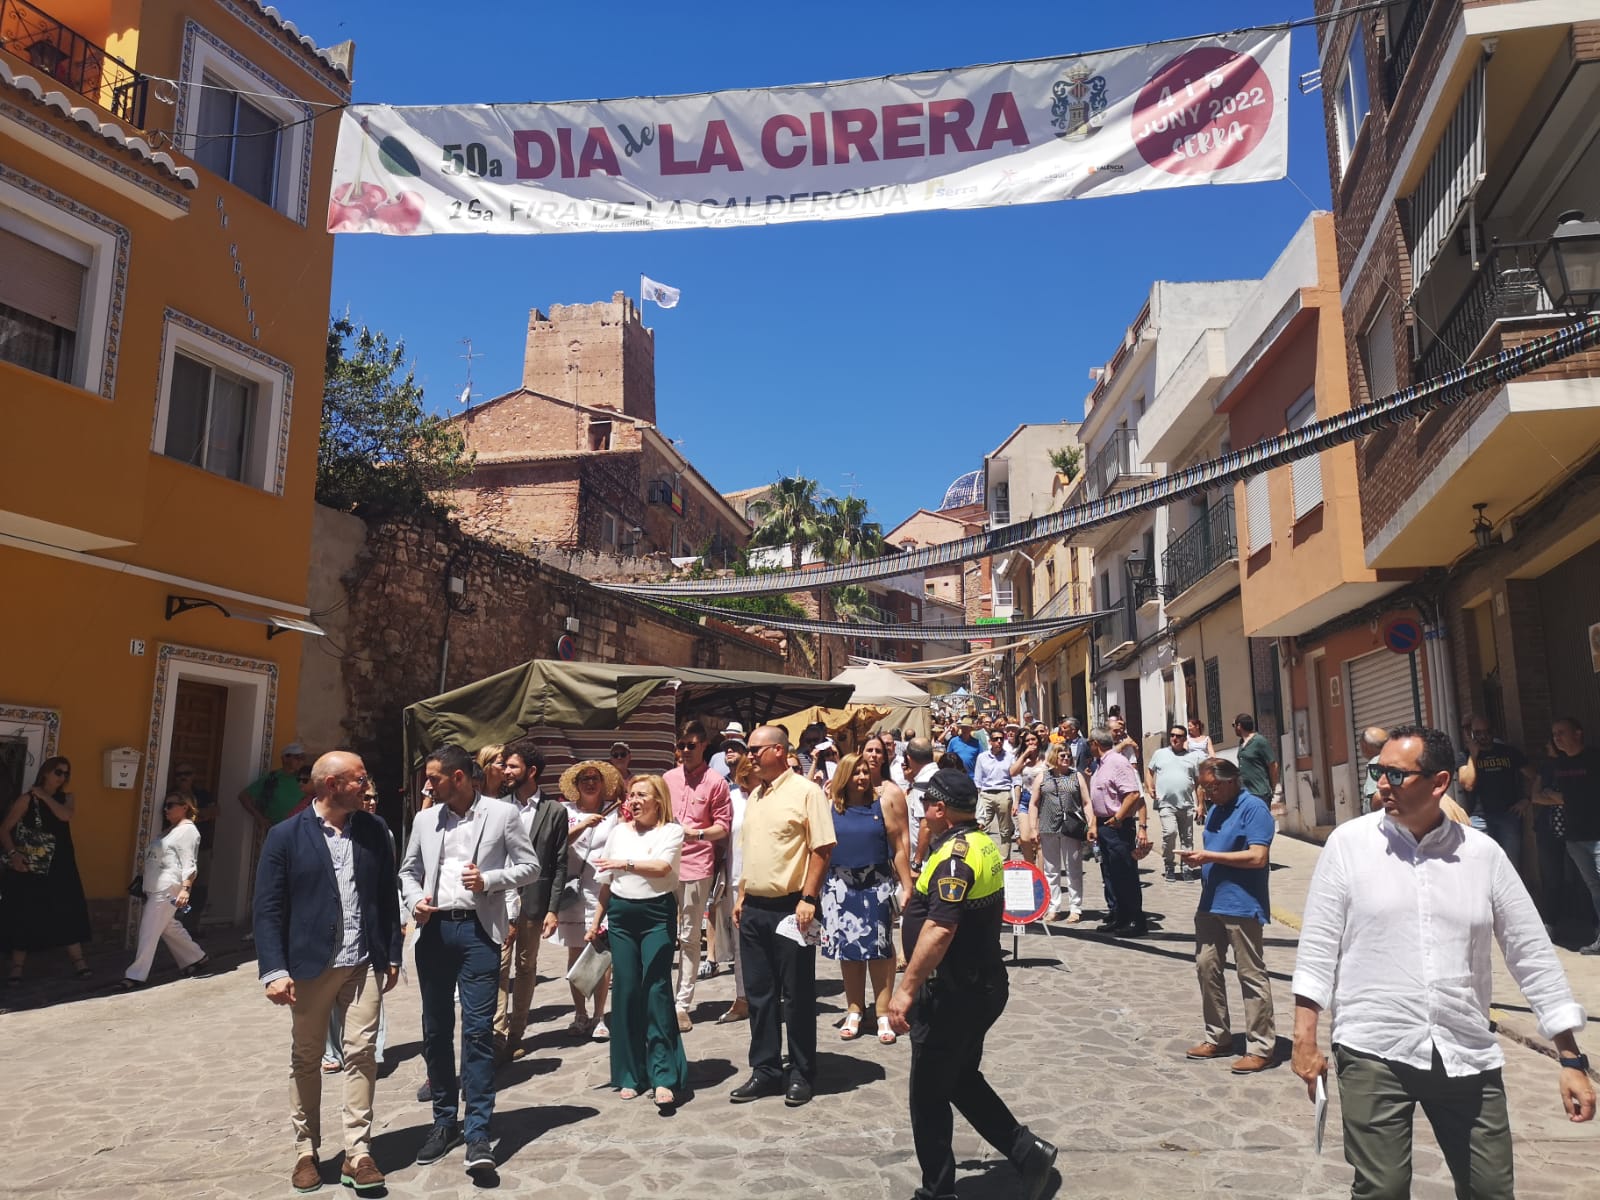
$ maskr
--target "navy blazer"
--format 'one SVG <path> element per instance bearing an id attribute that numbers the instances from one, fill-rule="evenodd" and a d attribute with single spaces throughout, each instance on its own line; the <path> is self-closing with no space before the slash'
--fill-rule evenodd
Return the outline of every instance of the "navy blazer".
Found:
<path id="1" fill-rule="evenodd" d="M 260 977 L 285 970 L 295 981 L 315 978 L 330 966 L 342 942 L 342 911 L 337 882 L 321 821 L 310 805 L 268 831 L 256 876 L 253 925 Z M 402 933 L 392 837 L 385 823 L 376 816 L 360 811 L 349 814 L 347 830 L 352 843 L 354 869 L 368 957 L 375 968 L 383 970 L 401 963 Z"/>

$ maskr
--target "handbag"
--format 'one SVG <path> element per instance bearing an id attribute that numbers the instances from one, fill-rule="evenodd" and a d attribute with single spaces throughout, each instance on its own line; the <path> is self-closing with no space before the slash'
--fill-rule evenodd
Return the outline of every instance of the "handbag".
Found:
<path id="1" fill-rule="evenodd" d="M 609 950 L 607 936 L 603 933 L 587 944 L 566 974 L 567 981 L 585 997 L 592 996 L 612 966 L 612 956 Z"/>
<path id="2" fill-rule="evenodd" d="M 1062 832 L 1064 836 L 1080 840 L 1086 838 L 1088 827 L 1087 821 L 1080 808 L 1064 810 L 1062 821 Z"/>
<path id="3" fill-rule="evenodd" d="M 26 861 L 28 874 L 45 875 L 50 871 L 56 850 L 56 836 L 44 828 L 38 809 L 38 802 L 35 797 L 30 806 L 31 824 L 27 821 L 19 822 L 13 831 L 13 842 Z"/>
<path id="4" fill-rule="evenodd" d="M 127 887 L 127 893 L 130 897 L 141 900 L 145 899 L 146 895 L 142 880 L 142 875 L 135 875 L 132 879 Z"/>

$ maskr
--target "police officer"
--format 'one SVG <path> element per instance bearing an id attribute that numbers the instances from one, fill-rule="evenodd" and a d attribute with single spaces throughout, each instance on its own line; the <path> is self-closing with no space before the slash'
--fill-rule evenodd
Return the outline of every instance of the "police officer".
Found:
<path id="1" fill-rule="evenodd" d="M 904 951 L 908 964 L 889 1006 L 891 1028 L 911 1037 L 910 1110 L 915 1148 L 923 1176 L 916 1200 L 944 1200 L 955 1195 L 952 1106 L 1023 1175 L 1020 1195 L 1030 1200 L 1042 1197 L 1053 1178 L 1057 1148 L 1021 1126 L 985 1079 L 980 1068 L 986 1034 L 1004 1010 L 1010 993 L 1000 940 L 1003 904 L 1002 856 L 994 841 L 976 825 L 978 790 L 964 770 L 942 769 L 931 777 L 924 793 L 924 822 L 929 831 L 929 855 L 903 915 Z"/>

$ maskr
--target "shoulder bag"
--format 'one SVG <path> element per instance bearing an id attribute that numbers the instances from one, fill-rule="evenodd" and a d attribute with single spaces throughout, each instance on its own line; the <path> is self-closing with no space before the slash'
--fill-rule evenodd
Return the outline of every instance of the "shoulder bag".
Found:
<path id="1" fill-rule="evenodd" d="M 29 818 L 19 822 L 13 831 L 14 844 L 27 863 L 26 869 L 29 874 L 47 875 L 51 868 L 56 850 L 56 836 L 44 828 L 38 807 L 39 801 L 34 797 L 30 802 Z"/>

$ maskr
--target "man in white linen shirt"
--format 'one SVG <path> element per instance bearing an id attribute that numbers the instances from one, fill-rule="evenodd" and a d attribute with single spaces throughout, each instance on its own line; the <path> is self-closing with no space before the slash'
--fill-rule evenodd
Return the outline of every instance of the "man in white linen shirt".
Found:
<path id="1" fill-rule="evenodd" d="M 998 835 L 996 839 L 1004 851 L 1014 836 L 1015 830 L 1012 814 L 1012 787 L 1011 768 L 1015 760 L 1011 749 L 996 731 L 987 746 L 976 757 L 972 774 L 979 793 L 979 801 L 976 818 L 979 829 Z"/>
<path id="2" fill-rule="evenodd" d="M 1490 934 L 1499 942 L 1509 970 L 1559 1054 L 1562 1110 L 1576 1123 L 1593 1119 L 1596 1097 L 1573 1032 L 1586 1024 L 1527 891 L 1502 849 L 1487 835 L 1444 817 L 1440 803 L 1450 784 L 1456 753 L 1445 733 L 1417 726 L 1395 728 L 1375 760 L 1380 810 L 1342 824 L 1330 835 L 1310 884 L 1292 986 L 1296 1004 L 1293 1067 L 1312 1095 L 1328 1064 L 1318 1045 L 1318 1018 L 1323 1007 L 1333 1007 L 1331 1038 L 1342 1102 L 1345 1157 L 1355 1169 L 1352 1197 L 1402 1197 L 1410 1195 L 1413 1113 L 1421 1102 L 1456 1183 L 1458 1196 L 1513 1197 L 1512 1143 L 1501 1071 L 1503 1054 L 1489 1022 L 1491 978 Z"/>

